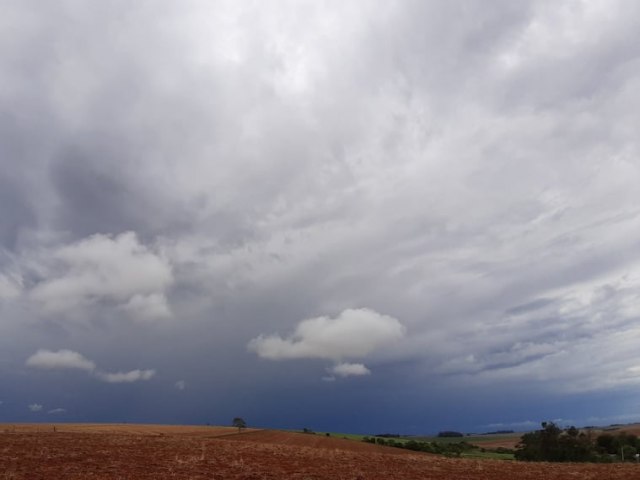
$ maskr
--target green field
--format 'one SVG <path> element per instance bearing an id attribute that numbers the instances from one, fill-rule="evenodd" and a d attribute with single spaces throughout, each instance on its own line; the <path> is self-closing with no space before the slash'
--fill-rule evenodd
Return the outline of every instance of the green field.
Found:
<path id="1" fill-rule="evenodd" d="M 506 440 L 510 440 L 514 438 L 520 438 L 523 433 L 515 433 L 513 434 L 470 435 L 462 437 L 449 437 L 427 436 L 405 437 L 403 438 L 419 441 L 438 443 L 458 443 L 462 441 L 476 445 L 481 445 L 483 443 Z"/>
<path id="2" fill-rule="evenodd" d="M 508 453 L 499 453 L 487 451 L 483 452 L 479 450 L 471 452 L 465 452 L 461 454 L 461 458 L 482 459 L 510 460 L 515 460 L 514 454 Z"/>
<path id="3" fill-rule="evenodd" d="M 375 437 L 372 435 L 368 435 L 334 432 L 315 432 L 315 434 L 324 436 L 328 435 L 334 438 L 339 438 L 357 441 L 362 441 L 366 438 L 376 438 L 385 442 L 391 441 L 397 444 L 404 444 L 412 441 L 443 445 L 450 445 L 453 447 L 462 442 L 469 444 L 476 445 L 472 449 L 457 453 L 449 453 L 441 452 L 441 454 L 447 455 L 458 456 L 462 458 L 481 459 L 514 460 L 514 455 L 511 453 L 499 453 L 490 449 L 485 450 L 482 446 L 483 443 L 507 440 L 520 437 L 520 433 L 508 434 L 480 435 L 471 435 L 460 437 L 418 436 L 384 437 Z"/>

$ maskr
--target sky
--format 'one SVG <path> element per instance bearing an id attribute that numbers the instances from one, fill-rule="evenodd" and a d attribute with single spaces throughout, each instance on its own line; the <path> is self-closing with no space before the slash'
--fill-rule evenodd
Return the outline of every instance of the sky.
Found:
<path id="1" fill-rule="evenodd" d="M 0 0 L 0 349 L 0 422 L 141 422 L 226 425 L 239 415 L 251 426 L 368 433 L 429 433 L 441 430 L 482 431 L 535 428 L 544 419 L 585 426 L 640 421 L 640 43 L 640 3 L 633 1 L 469 1 L 166 1 Z"/>

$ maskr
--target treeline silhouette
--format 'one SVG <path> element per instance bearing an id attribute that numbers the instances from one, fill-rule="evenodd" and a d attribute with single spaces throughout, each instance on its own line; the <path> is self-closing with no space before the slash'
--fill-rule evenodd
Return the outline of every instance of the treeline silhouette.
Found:
<path id="1" fill-rule="evenodd" d="M 638 461 L 640 448 L 640 442 L 637 436 L 625 432 L 621 432 L 615 435 L 603 433 L 594 438 L 593 432 L 589 429 L 582 431 L 573 426 L 562 429 L 552 422 L 542 422 L 542 429 L 523 435 L 515 453 L 515 459 L 526 461 L 570 462 L 591 462 Z"/>

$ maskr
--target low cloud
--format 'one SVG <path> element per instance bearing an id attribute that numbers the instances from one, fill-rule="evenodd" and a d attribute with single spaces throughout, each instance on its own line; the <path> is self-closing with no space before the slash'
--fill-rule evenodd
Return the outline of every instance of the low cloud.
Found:
<path id="1" fill-rule="evenodd" d="M 186 388 L 186 382 L 183 380 L 179 380 L 174 384 L 175 388 L 182 391 L 183 390 Z"/>
<path id="2" fill-rule="evenodd" d="M 142 320 L 151 320 L 171 317 L 171 311 L 168 305 L 167 300 L 164 294 L 156 293 L 146 295 L 136 294 L 125 304 L 120 307 L 134 318 Z"/>
<path id="3" fill-rule="evenodd" d="M 33 404 L 28 405 L 28 409 L 32 412 L 39 412 L 43 410 L 43 405 L 37 403 L 33 403 Z"/>
<path id="4" fill-rule="evenodd" d="M 142 370 L 137 369 L 126 372 L 119 372 L 111 373 L 102 371 L 97 369 L 95 363 L 77 352 L 70 350 L 65 350 L 53 351 L 41 349 L 27 359 L 26 365 L 30 367 L 44 369 L 78 369 L 86 371 L 94 377 L 102 381 L 109 383 L 130 383 L 149 380 L 156 374 L 155 370 L 151 369 Z"/>
<path id="5" fill-rule="evenodd" d="M 66 409 L 62 408 L 57 408 L 50 410 L 46 413 L 51 414 L 59 414 L 66 413 Z"/>
<path id="6" fill-rule="evenodd" d="M 133 382 L 150 380 L 155 374 L 155 370 L 150 369 L 146 370 L 141 370 L 138 369 L 127 372 L 105 373 L 99 373 L 95 376 L 101 380 L 108 383 L 133 383 Z"/>
<path id="7" fill-rule="evenodd" d="M 249 350 L 253 351 L 263 358 L 275 360 L 306 358 L 320 358 L 338 360 L 347 357 L 356 358 L 363 357 L 369 354 L 375 349 L 398 340 L 404 336 L 405 330 L 404 326 L 395 318 L 378 313 L 370 309 L 346 309 L 335 318 L 323 317 L 312 318 L 301 321 L 292 335 L 286 338 L 276 335 L 260 336 L 250 341 L 248 345 Z"/>
<path id="8" fill-rule="evenodd" d="M 338 376 L 344 377 L 353 376 L 362 376 L 371 374 L 371 372 L 364 364 L 358 363 L 341 363 L 334 366 L 330 371 L 334 374 Z"/>
<path id="9" fill-rule="evenodd" d="M 39 273 L 44 279 L 30 291 L 30 296 L 47 313 L 67 313 L 102 302 L 106 302 L 123 309 L 133 317 L 145 320 L 170 316 L 170 312 L 164 293 L 173 282 L 172 270 L 169 263 L 149 247 L 139 242 L 135 233 L 127 232 L 114 237 L 100 234 L 93 235 L 80 241 L 45 252 L 44 260 L 36 262 Z"/>
<path id="10" fill-rule="evenodd" d="M 45 369 L 78 369 L 92 372 L 96 367 L 94 362 L 89 360 L 79 353 L 71 350 L 64 349 L 57 352 L 41 349 L 27 359 L 26 365 L 30 367 Z"/>

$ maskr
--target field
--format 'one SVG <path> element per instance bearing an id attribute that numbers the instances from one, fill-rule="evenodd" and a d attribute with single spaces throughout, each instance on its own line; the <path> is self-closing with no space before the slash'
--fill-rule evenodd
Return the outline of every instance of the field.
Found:
<path id="1" fill-rule="evenodd" d="M 484 448 L 491 449 L 500 447 L 514 449 L 519 442 L 522 435 L 522 433 L 513 433 L 509 434 L 498 434 L 476 435 L 466 435 L 462 437 L 413 437 L 415 440 L 428 442 L 443 443 L 457 443 L 463 441 Z"/>
<path id="2" fill-rule="evenodd" d="M 247 430 L 239 434 L 234 428 L 143 425 L 54 425 L 35 425 L 0 425 L 0 480 L 78 480 L 209 479 L 282 479 L 313 480 L 328 479 L 343 480 L 393 478 L 414 479 L 472 480 L 522 479 L 527 480 L 558 480 L 567 478 L 620 480 L 640 477 L 640 464 L 532 464 L 494 460 L 453 459 L 319 435 L 263 430 Z"/>

